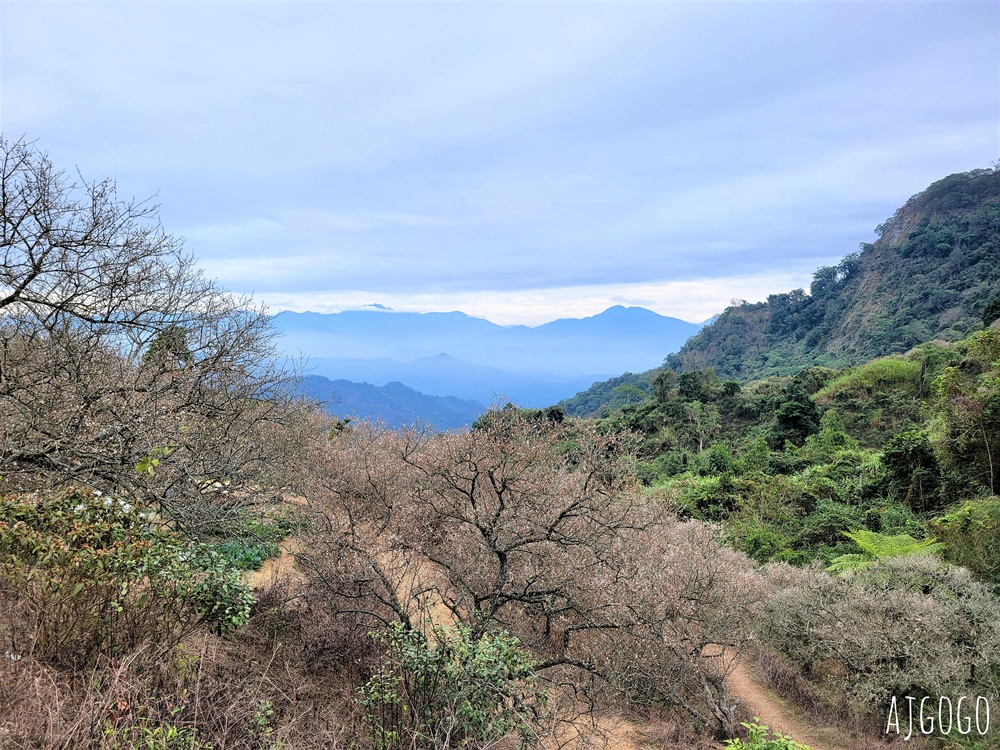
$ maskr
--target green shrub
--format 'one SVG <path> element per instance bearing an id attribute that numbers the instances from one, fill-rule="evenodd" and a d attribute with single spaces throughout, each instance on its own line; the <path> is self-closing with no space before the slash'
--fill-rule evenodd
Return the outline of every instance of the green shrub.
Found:
<path id="1" fill-rule="evenodd" d="M 384 662 L 361 689 L 361 699 L 377 750 L 401 748 L 477 747 L 492 743 L 516 731 L 525 737 L 532 736 L 533 710 L 545 705 L 546 695 L 537 688 L 533 660 L 518 644 L 518 640 L 500 629 L 473 639 L 469 628 L 460 625 L 453 628 L 435 628 L 433 643 L 418 631 L 395 622 L 389 629 L 371 635 L 387 647 Z"/>
<path id="2" fill-rule="evenodd" d="M 755 717 L 753 722 L 741 722 L 741 725 L 747 729 L 749 735 L 747 740 L 733 739 L 725 740 L 724 745 L 727 749 L 752 750 L 812 750 L 809 746 L 795 741 L 791 737 L 775 731 L 770 737 L 770 728 L 766 725 L 761 725 L 759 717 Z"/>
<path id="3" fill-rule="evenodd" d="M 264 515 L 242 512 L 235 514 L 228 522 L 214 525 L 205 532 L 211 540 L 211 548 L 219 554 L 229 566 L 245 571 L 258 570 L 266 560 L 282 555 L 278 542 L 307 525 L 304 517 L 288 506 L 283 506 L 277 513 Z"/>
<path id="4" fill-rule="evenodd" d="M 1000 497 L 994 497 L 965 503 L 931 522 L 931 527 L 938 538 L 947 545 L 946 556 L 950 561 L 967 567 L 982 579 L 994 584 L 1000 583 Z"/>
<path id="5" fill-rule="evenodd" d="M 108 720 L 104 727 L 104 746 L 111 750 L 212 750 L 212 745 L 198 740 L 194 731 L 179 727 L 171 723 L 163 724 L 155 724 L 144 719 L 134 726 L 118 727 Z"/>
<path id="6" fill-rule="evenodd" d="M 206 623 L 223 632 L 247 623 L 254 598 L 235 570 L 230 569 L 221 555 L 205 546 L 186 542 L 174 532 L 157 526 L 153 515 L 124 500 L 81 489 L 72 489 L 57 495 L 35 500 L 16 496 L 0 498 L 0 599 L 7 605 L 9 637 L 14 649 L 57 664 L 76 667 L 91 663 L 100 655 L 113 656 L 148 641 L 168 649 L 196 625 Z"/>
<path id="7" fill-rule="evenodd" d="M 239 570 L 250 571 L 259 569 L 267 559 L 280 556 L 281 550 L 278 545 L 270 542 L 264 542 L 252 537 L 241 537 L 231 539 L 212 545 L 213 549 L 232 566 Z"/>

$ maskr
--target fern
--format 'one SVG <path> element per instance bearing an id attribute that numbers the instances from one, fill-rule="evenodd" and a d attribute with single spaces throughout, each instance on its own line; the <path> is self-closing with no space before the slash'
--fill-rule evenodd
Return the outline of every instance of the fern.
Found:
<path id="1" fill-rule="evenodd" d="M 851 532 L 844 532 L 846 536 L 852 540 L 864 551 L 860 554 L 846 554 L 839 556 L 833 560 L 827 570 L 834 573 L 850 572 L 862 569 L 887 558 L 925 553 L 930 554 L 938 554 L 944 549 L 945 545 L 932 539 L 920 541 L 907 534 L 889 536 L 862 529 Z"/>

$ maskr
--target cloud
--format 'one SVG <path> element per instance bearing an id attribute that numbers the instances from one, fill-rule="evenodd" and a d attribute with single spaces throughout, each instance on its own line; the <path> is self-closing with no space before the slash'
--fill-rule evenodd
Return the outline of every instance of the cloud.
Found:
<path id="1" fill-rule="evenodd" d="M 348 289 L 289 294 L 280 292 L 260 293 L 257 298 L 275 312 L 283 310 L 323 312 L 334 312 L 365 307 L 374 296 L 394 310 L 406 312 L 446 311 L 457 310 L 504 325 L 536 325 L 558 318 L 591 316 L 617 304 L 646 307 L 659 313 L 693 322 L 701 322 L 728 307 L 733 299 L 745 299 L 752 302 L 762 301 L 770 294 L 808 287 L 811 280 L 811 271 L 796 270 L 787 272 L 746 276 L 718 276 L 694 280 L 655 283 L 581 285 L 516 291 L 457 292 L 441 295 L 416 289 L 395 293 Z"/>
<path id="2" fill-rule="evenodd" d="M 685 294 L 714 277 L 727 290 L 734 279 L 806 278 L 814 267 L 851 251 L 909 196 L 949 173 L 988 165 L 1000 155 L 996 125 L 1000 120 L 1000 6 L 994 3 L 643 3 L 623 4 L 501 3 L 4 3 L 0 48 L 0 98 L 5 132 L 37 138 L 58 165 L 79 167 L 87 178 L 115 177 L 123 194 L 157 195 L 163 222 L 228 287 L 288 300 L 323 299 L 322 294 L 433 300 L 450 308 L 488 298 L 499 311 L 506 295 L 537 311 L 572 304 L 567 288 L 606 304 L 616 296 L 667 303 L 642 287 L 687 283 Z M 746 296 L 729 289 L 712 299 Z"/>

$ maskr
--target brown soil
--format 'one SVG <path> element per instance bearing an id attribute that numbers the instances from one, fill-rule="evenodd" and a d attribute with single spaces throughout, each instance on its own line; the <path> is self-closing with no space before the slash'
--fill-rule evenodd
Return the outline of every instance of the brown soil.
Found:
<path id="1" fill-rule="evenodd" d="M 814 750 L 859 750 L 867 745 L 864 739 L 851 735 L 844 729 L 823 724 L 811 719 L 802 710 L 781 698 L 760 684 L 743 663 L 736 662 L 735 667 L 727 679 L 728 692 L 740 699 L 741 704 L 755 716 L 760 717 L 760 723 L 769 726 L 772 731 L 779 731 L 797 741 L 806 744 Z"/>

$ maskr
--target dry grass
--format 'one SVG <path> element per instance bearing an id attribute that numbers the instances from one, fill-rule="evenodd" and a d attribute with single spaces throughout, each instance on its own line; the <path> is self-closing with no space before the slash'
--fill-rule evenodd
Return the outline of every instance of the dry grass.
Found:
<path id="1" fill-rule="evenodd" d="M 262 592 L 251 623 L 232 638 L 201 631 L 184 640 L 166 659 L 154 658 L 155 650 L 150 643 L 116 659 L 104 659 L 91 669 L 75 673 L 63 672 L 27 656 L 18 660 L 0 659 L 0 745 L 4 750 L 53 749 L 108 750 L 140 747 L 193 750 L 207 745 L 215 750 L 290 747 L 303 750 L 348 748 L 360 722 L 353 692 L 356 676 L 349 670 L 324 668 L 308 661 L 319 654 L 333 662 L 326 652 L 332 633 L 323 633 L 301 613 L 282 606 L 288 592 L 280 580 Z"/>

